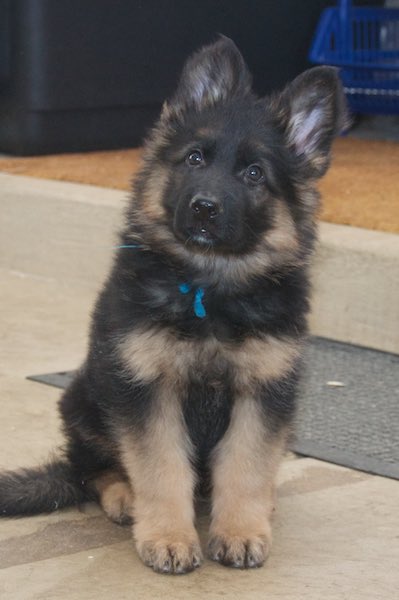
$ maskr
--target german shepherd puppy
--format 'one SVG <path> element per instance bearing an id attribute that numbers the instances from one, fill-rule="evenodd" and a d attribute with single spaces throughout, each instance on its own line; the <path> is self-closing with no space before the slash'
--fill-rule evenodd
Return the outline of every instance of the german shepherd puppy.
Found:
<path id="1" fill-rule="evenodd" d="M 331 143 L 345 121 L 344 99 L 336 70 L 324 66 L 306 71 L 278 95 L 259 99 L 251 90 L 251 78 L 242 57 L 232 41 L 224 37 L 194 54 L 186 63 L 175 95 L 165 103 L 159 120 L 145 145 L 144 165 L 135 182 L 112 271 L 99 296 L 93 314 L 88 358 L 59 402 L 66 442 L 61 458 L 39 468 L 5 473 L 0 477 L 0 515 L 33 515 L 97 498 L 109 518 L 120 523 L 132 519 L 137 550 L 144 563 L 160 573 L 186 573 L 201 565 L 202 553 L 195 526 L 194 498 L 200 482 L 209 480 L 212 505 L 208 557 L 224 565 L 241 568 L 262 566 L 270 549 L 274 481 L 295 409 L 295 394 L 300 368 L 309 304 L 308 266 L 315 239 L 315 214 L 319 203 L 314 183 L 328 168 Z"/>

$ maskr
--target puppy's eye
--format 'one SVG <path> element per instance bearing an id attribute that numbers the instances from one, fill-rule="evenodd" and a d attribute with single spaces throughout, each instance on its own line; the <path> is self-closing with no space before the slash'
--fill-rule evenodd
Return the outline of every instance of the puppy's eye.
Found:
<path id="1" fill-rule="evenodd" d="M 204 159 L 202 152 L 199 150 L 193 150 L 188 154 L 186 159 L 187 163 L 191 166 L 197 166 L 203 163 Z"/>
<path id="2" fill-rule="evenodd" d="M 264 177 L 264 175 L 262 170 L 262 168 L 255 164 L 248 166 L 245 172 L 245 176 L 246 180 L 252 183 L 258 183 L 262 181 Z"/>

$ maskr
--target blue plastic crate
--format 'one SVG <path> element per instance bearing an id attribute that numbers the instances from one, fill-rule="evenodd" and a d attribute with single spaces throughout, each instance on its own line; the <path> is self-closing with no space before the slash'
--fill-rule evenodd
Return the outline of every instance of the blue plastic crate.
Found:
<path id="1" fill-rule="evenodd" d="M 318 64 L 334 65 L 341 68 L 340 73 L 350 107 L 354 112 L 388 114 L 399 114 L 399 9 L 360 7 L 353 7 L 350 0 L 340 0 L 338 6 L 329 8 L 323 11 L 315 34 L 309 56 L 311 61 Z"/>

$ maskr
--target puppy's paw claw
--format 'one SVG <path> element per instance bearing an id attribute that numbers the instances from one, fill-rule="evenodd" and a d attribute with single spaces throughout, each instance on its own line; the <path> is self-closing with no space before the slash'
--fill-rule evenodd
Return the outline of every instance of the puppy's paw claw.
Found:
<path id="1" fill-rule="evenodd" d="M 154 542 L 145 542 L 139 551 L 140 556 L 146 565 L 152 567 L 155 572 L 166 574 L 183 574 L 188 573 L 199 567 L 202 562 L 202 553 L 198 542 L 185 542 L 162 540 Z"/>
<path id="2" fill-rule="evenodd" d="M 266 536 L 243 537 L 239 536 L 217 535 L 210 539 L 208 546 L 208 554 L 211 559 L 218 562 L 222 565 L 240 569 L 255 568 L 262 566 L 266 560 L 270 547 L 270 542 Z"/>

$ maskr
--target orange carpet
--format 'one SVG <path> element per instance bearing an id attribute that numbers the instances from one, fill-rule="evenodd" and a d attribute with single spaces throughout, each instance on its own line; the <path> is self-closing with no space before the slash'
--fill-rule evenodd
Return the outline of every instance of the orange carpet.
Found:
<path id="1" fill-rule="evenodd" d="M 351 138 L 340 138 L 334 145 L 334 157 L 330 171 L 320 183 L 320 189 L 323 195 L 322 220 L 330 222 L 395 233 L 399 233 L 399 144 L 389 142 L 362 140 Z M 119 189 L 129 189 L 132 177 L 139 167 L 141 154 L 140 149 L 131 149 L 78 154 L 69 154 L 23 158 L 0 158 L 0 171 L 16 174 L 56 180 L 71 181 Z"/>

